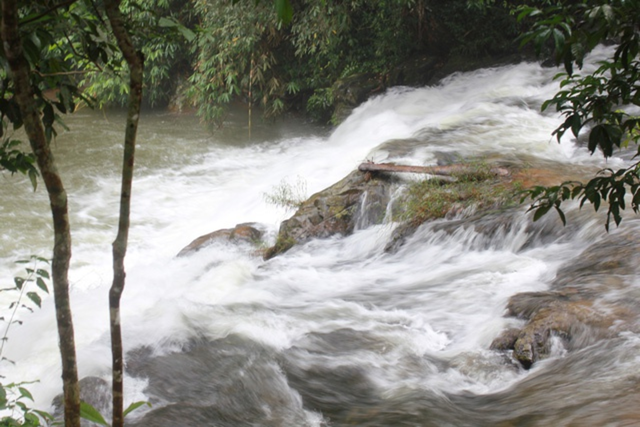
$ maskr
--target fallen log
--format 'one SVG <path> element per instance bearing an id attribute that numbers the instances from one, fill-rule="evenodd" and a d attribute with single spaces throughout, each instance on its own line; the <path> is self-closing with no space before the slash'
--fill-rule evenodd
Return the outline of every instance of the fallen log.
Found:
<path id="1" fill-rule="evenodd" d="M 358 170 L 364 172 L 393 172 L 416 173 L 444 176 L 450 176 L 455 174 L 473 171 L 473 167 L 465 164 L 456 164 L 437 166 L 423 166 L 399 165 L 388 163 L 380 163 L 366 162 L 359 165 Z M 509 171 L 505 168 L 497 167 L 491 167 L 489 171 L 494 174 L 500 176 L 505 176 L 509 175 Z"/>

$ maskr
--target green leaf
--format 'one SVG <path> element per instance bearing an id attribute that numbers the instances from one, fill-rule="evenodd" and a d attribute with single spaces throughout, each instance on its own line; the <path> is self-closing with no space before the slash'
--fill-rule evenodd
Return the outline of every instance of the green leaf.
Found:
<path id="1" fill-rule="evenodd" d="M 188 42 L 194 42 L 192 41 L 196 38 L 196 34 L 193 31 L 188 28 L 183 26 L 179 26 L 177 29 Z"/>
<path id="2" fill-rule="evenodd" d="M 561 208 L 557 205 L 554 206 L 563 224 L 563 226 L 566 226 L 566 218 L 564 213 Z"/>
<path id="3" fill-rule="evenodd" d="M 545 202 L 545 204 L 538 206 L 534 214 L 533 218 L 534 222 L 538 220 L 548 212 L 552 206 L 551 204 L 546 204 Z"/>
<path id="4" fill-rule="evenodd" d="M 32 394 L 26 389 L 22 387 L 18 387 L 18 389 L 22 397 L 26 398 L 32 401 L 34 400 Z"/>
<path id="5" fill-rule="evenodd" d="M 50 279 L 50 276 L 48 271 L 43 269 L 37 269 L 36 272 L 36 274 L 44 278 L 49 279 Z"/>
<path id="6" fill-rule="evenodd" d="M 275 6 L 277 13 L 278 17 L 282 22 L 286 24 L 290 23 L 293 17 L 293 9 L 289 1 L 290 0 L 275 0 Z"/>
<path id="7" fill-rule="evenodd" d="M 36 285 L 41 289 L 47 293 L 49 293 L 48 288 L 48 287 L 44 281 L 41 277 L 38 277 L 36 280 Z"/>
<path id="8" fill-rule="evenodd" d="M 137 401 L 139 402 L 134 402 L 129 405 L 124 411 L 123 413 L 123 417 L 125 417 L 130 413 L 142 406 L 147 405 L 148 407 L 152 407 L 150 403 L 146 401 Z"/>
<path id="9" fill-rule="evenodd" d="M 49 413 L 41 410 L 33 409 L 33 412 L 40 416 L 41 417 L 46 420 L 53 421 L 54 419 L 53 415 L 52 415 Z"/>
<path id="10" fill-rule="evenodd" d="M 4 385 L 0 384 L 0 410 L 6 409 L 7 404 L 6 391 Z"/>
<path id="11" fill-rule="evenodd" d="M 19 290 L 21 290 L 24 284 L 25 280 L 24 278 L 18 277 L 14 277 L 14 282 L 16 286 Z"/>
<path id="12" fill-rule="evenodd" d="M 36 170 L 34 169 L 30 169 L 28 172 L 28 176 L 30 180 L 32 187 L 34 191 L 34 193 L 37 188 L 37 180 L 38 174 Z"/>
<path id="13" fill-rule="evenodd" d="M 590 132 L 588 144 L 588 148 L 591 153 L 595 152 L 596 148 L 602 143 L 607 136 L 603 126 L 601 125 L 597 125 Z"/>
<path id="14" fill-rule="evenodd" d="M 96 409 L 91 405 L 81 400 L 80 407 L 80 416 L 84 419 L 106 427 L 109 427 L 109 425 L 104 418 L 97 409 Z"/>
<path id="15" fill-rule="evenodd" d="M 24 414 L 24 418 L 25 422 L 24 421 L 24 426 L 33 427 L 37 427 L 41 426 L 40 420 L 36 414 L 29 412 L 28 412 Z"/>
<path id="16" fill-rule="evenodd" d="M 581 118 L 580 118 L 579 114 L 573 114 L 567 119 L 566 123 L 570 125 L 572 132 L 576 138 L 578 135 L 582 126 Z"/>
<path id="17" fill-rule="evenodd" d="M 179 23 L 172 19 L 167 18 L 165 17 L 161 17 L 158 22 L 158 25 L 165 28 L 170 27 L 175 27 L 180 25 Z"/>
<path id="18" fill-rule="evenodd" d="M 35 303 L 38 307 L 41 307 L 41 299 L 39 295 L 35 292 L 28 292 L 26 295 L 29 299 Z"/>
<path id="19" fill-rule="evenodd" d="M 565 41 L 565 37 L 563 33 L 558 29 L 553 29 L 553 35 L 556 47 L 556 49 L 560 50 L 563 48 Z"/>

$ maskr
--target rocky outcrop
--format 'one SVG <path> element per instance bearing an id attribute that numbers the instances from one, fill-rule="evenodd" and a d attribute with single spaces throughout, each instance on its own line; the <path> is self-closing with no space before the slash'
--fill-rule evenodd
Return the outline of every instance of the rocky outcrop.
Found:
<path id="1" fill-rule="evenodd" d="M 227 241 L 235 243 L 247 243 L 253 245 L 257 245 L 260 241 L 265 231 L 262 231 L 257 228 L 255 223 L 243 223 L 235 226 L 234 228 L 218 230 L 208 234 L 198 237 L 180 251 L 177 256 L 184 256 L 195 252 L 203 248 L 208 246 L 217 241 Z"/>
<path id="2" fill-rule="evenodd" d="M 520 293 L 511 297 L 507 306 L 507 315 L 525 320 L 525 325 L 520 329 L 508 329 L 491 343 L 491 348 L 497 350 L 513 350 L 513 356 L 524 368 L 529 368 L 535 363 L 548 357 L 552 352 L 554 339 L 558 339 L 567 350 L 575 350 L 594 343 L 598 340 L 618 334 L 623 331 L 638 330 L 637 321 L 640 317 L 640 295 L 632 291 L 632 283 L 640 272 L 640 255 L 636 249 L 640 241 L 637 231 L 630 227 L 591 245 L 576 259 L 568 262 L 559 269 L 559 273 L 552 283 L 549 291 Z"/>
<path id="3" fill-rule="evenodd" d="M 390 189 L 395 181 L 389 174 L 376 174 L 374 178 L 371 174 L 354 171 L 338 183 L 320 192 L 313 195 L 305 201 L 293 216 L 281 224 L 276 243 L 273 247 L 269 248 L 265 254 L 265 259 L 269 259 L 288 250 L 295 245 L 304 243 L 314 238 L 325 238 L 336 234 L 349 235 L 357 228 L 362 228 L 368 225 L 381 223 L 384 218 L 389 201 Z"/>

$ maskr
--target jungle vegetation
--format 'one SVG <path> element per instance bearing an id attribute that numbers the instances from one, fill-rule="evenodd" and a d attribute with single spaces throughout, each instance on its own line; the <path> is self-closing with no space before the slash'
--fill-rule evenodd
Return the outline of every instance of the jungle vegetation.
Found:
<path id="1" fill-rule="evenodd" d="M 270 2 L 260 2 L 254 8 L 240 7 L 230 0 L 191 0 L 187 3 L 175 0 L 123 1 L 122 8 L 139 39 L 145 59 L 145 105 L 153 107 L 194 108 L 205 123 L 218 124 L 228 105 L 233 102 L 259 107 L 265 117 L 275 117 L 287 111 L 300 111 L 322 121 L 329 120 L 340 95 L 336 91 L 342 81 L 360 77 L 370 82 L 365 96 L 398 84 L 424 84 L 427 76 L 407 76 L 404 66 L 421 58 L 430 60 L 436 68 L 453 55 L 466 62 L 480 58 L 498 57 L 517 51 L 515 40 L 519 26 L 510 4 L 485 5 L 465 0 L 383 0 L 374 2 L 363 0 L 304 0 L 293 3 L 293 19 L 287 26 L 273 13 Z M 78 83 L 102 105 L 125 105 L 127 90 L 125 73 L 119 73 L 116 65 L 115 72 L 90 73 Z M 117 53 L 111 60 L 113 64 L 121 63 Z"/>

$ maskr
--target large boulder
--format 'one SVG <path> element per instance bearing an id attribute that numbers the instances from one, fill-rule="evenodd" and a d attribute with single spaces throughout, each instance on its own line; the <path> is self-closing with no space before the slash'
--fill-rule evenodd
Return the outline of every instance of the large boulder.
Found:
<path id="1" fill-rule="evenodd" d="M 369 225 L 382 223 L 390 195 L 390 188 L 395 180 L 386 174 L 372 174 L 354 171 L 342 180 L 330 187 L 313 195 L 305 201 L 293 216 L 281 224 L 276 243 L 273 247 L 269 248 L 265 254 L 265 260 L 288 250 L 295 245 L 304 243 L 314 238 L 325 238 L 336 234 L 349 235 L 357 228 L 363 228 Z"/>

